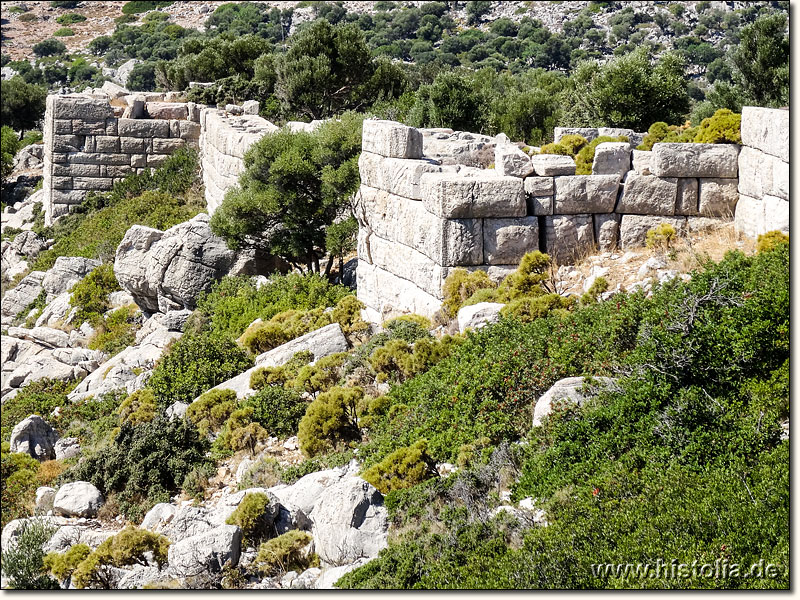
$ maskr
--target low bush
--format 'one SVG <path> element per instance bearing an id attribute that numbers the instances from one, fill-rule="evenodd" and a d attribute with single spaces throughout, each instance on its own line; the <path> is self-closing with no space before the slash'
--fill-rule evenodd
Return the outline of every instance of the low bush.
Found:
<path id="1" fill-rule="evenodd" d="M 454 270 L 446 279 L 443 285 L 443 292 L 444 298 L 442 309 L 449 318 L 455 317 L 459 309 L 476 292 L 481 289 L 493 289 L 497 287 L 495 283 L 489 278 L 486 272 L 478 270 L 470 273 L 465 269 L 459 268 Z"/>
<path id="2" fill-rule="evenodd" d="M 237 525 L 242 531 L 244 545 L 254 545 L 274 533 L 270 516 L 270 497 L 263 493 L 247 493 L 239 505 L 225 522 L 230 525 Z"/>
<path id="3" fill-rule="evenodd" d="M 92 552 L 91 548 L 85 544 L 76 544 L 63 553 L 51 552 L 44 557 L 44 565 L 48 572 L 61 582 L 69 580 L 79 564 L 85 560 Z"/>
<path id="4" fill-rule="evenodd" d="M 575 157 L 579 152 L 583 148 L 590 142 L 582 136 L 574 134 L 563 135 L 557 143 L 564 148 L 565 148 L 570 156 Z"/>
<path id="5" fill-rule="evenodd" d="M 270 457 L 266 457 L 260 459 L 246 470 L 238 485 L 240 491 L 256 487 L 269 488 L 281 483 L 281 470 L 280 465 L 276 459 Z"/>
<path id="6" fill-rule="evenodd" d="M 9 125 L 3 125 L 0 129 L 0 178 L 5 179 L 12 171 L 14 158 L 20 147 L 19 139 L 15 131 Z"/>
<path id="7" fill-rule="evenodd" d="M 316 398 L 308 407 L 305 414 L 299 423 L 298 435 L 301 448 L 304 454 L 311 457 L 330 449 L 335 449 L 343 444 L 360 439 L 360 434 L 356 409 L 357 404 L 363 397 L 363 390 L 359 388 L 347 388 L 335 387 Z"/>
<path id="8" fill-rule="evenodd" d="M 77 13 L 67 13 L 56 18 L 56 22 L 61 25 L 69 25 L 86 21 L 87 19 L 85 16 Z"/>
<path id="9" fill-rule="evenodd" d="M 211 390 L 203 394 L 188 406 L 186 416 L 198 429 L 202 437 L 207 437 L 210 433 L 217 433 L 236 408 L 238 403 L 236 392 L 224 388 L 224 390 Z"/>
<path id="10" fill-rule="evenodd" d="M 562 145 L 558 143 L 550 143 L 543 145 L 540 149 L 540 154 L 551 154 L 558 155 L 571 156 L 570 152 L 567 148 Z"/>
<path id="11" fill-rule="evenodd" d="M 66 45 L 57 40 L 51 38 L 35 44 L 32 49 L 34 54 L 39 57 L 43 57 L 57 55 L 63 55 L 66 51 Z"/>
<path id="12" fill-rule="evenodd" d="M 10 453 L 10 443 L 3 441 L 0 451 L 1 464 L 0 469 L 2 477 L 0 481 L 2 504 L 2 528 L 11 520 L 31 515 L 34 507 L 35 493 L 38 483 L 37 476 L 39 468 L 39 462 L 25 453 Z"/>
<path id="13" fill-rule="evenodd" d="M 155 397 L 151 390 L 145 388 L 134 392 L 123 401 L 118 410 L 120 425 L 127 423 L 134 425 L 150 422 L 155 418 L 157 408 Z"/>
<path id="14" fill-rule="evenodd" d="M 715 112 L 713 116 L 702 120 L 693 142 L 702 143 L 722 143 L 741 144 L 741 114 L 737 114 L 728 109 L 720 109 Z"/>
<path id="15" fill-rule="evenodd" d="M 232 426 L 228 429 L 229 434 L 226 439 L 228 448 L 235 452 L 243 450 L 247 450 L 251 457 L 255 457 L 258 446 L 266 441 L 269 437 L 269 433 L 259 424 L 255 422 L 251 422 L 236 427 Z M 253 413 L 249 413 L 248 418 Z"/>
<path id="16" fill-rule="evenodd" d="M 213 464 L 208 463 L 192 469 L 185 477 L 181 487 L 182 491 L 190 497 L 201 502 L 205 499 L 205 493 L 209 486 L 209 480 L 216 474 L 216 470 Z"/>
<path id="17" fill-rule="evenodd" d="M 1 564 L 3 576 L 8 579 L 5 588 L 22 590 L 40 590 L 59 589 L 58 584 L 46 574 L 42 547 L 52 536 L 56 532 L 57 528 L 41 518 L 23 524 L 22 529 L 18 534 L 15 541 L 2 554 Z"/>
<path id="18" fill-rule="evenodd" d="M 435 465 L 427 454 L 427 440 L 419 440 L 409 447 L 398 449 L 387 456 L 380 462 L 367 469 L 363 474 L 363 478 L 374 486 L 384 494 L 397 490 L 413 487 L 432 477 L 438 476 Z"/>
<path id="19" fill-rule="evenodd" d="M 252 408 L 252 420 L 260 424 L 271 436 L 283 438 L 295 435 L 308 406 L 307 402 L 303 400 L 298 392 L 281 386 L 266 386 L 243 402 L 243 406 Z"/>
<path id="20" fill-rule="evenodd" d="M 67 37 L 74 36 L 75 34 L 74 30 L 68 27 L 63 27 L 56 30 L 53 34 L 53 36 L 58 37 Z"/>
<path id="21" fill-rule="evenodd" d="M 254 564 L 259 573 L 264 576 L 278 576 L 292 570 L 300 572 L 319 564 L 318 557 L 307 550 L 312 541 L 311 535 L 305 531 L 291 530 L 260 545 Z"/>
<path id="22" fill-rule="evenodd" d="M 153 1 L 147 0 L 136 0 L 127 2 L 123 5 L 122 9 L 123 15 L 132 15 L 167 7 L 173 3 L 171 0 L 165 0 L 161 1 L 157 0 Z"/>
<path id="23" fill-rule="evenodd" d="M 348 353 L 336 353 L 322 358 L 311 365 L 307 365 L 300 368 L 297 374 L 289 384 L 293 389 L 311 394 L 316 397 L 319 393 L 327 391 L 339 383 L 342 377 L 344 364 L 348 357 Z"/>
<path id="24" fill-rule="evenodd" d="M 99 350 L 111 356 L 116 354 L 135 343 L 136 332 L 140 329 L 143 322 L 143 315 L 134 303 L 115 310 L 94 325 L 96 332 L 88 344 L 91 349 Z"/>
<path id="25" fill-rule="evenodd" d="M 662 223 L 656 227 L 649 229 L 646 235 L 646 245 L 648 248 L 655 249 L 666 250 L 670 248 L 670 246 L 676 235 L 676 230 L 670 223 Z"/>
<path id="26" fill-rule="evenodd" d="M 109 294 L 121 289 L 114 274 L 113 263 L 105 263 L 94 269 L 71 289 L 70 305 L 78 309 L 76 316 L 78 324 L 86 321 L 93 325 L 98 324 L 103 318 L 103 314 L 111 308 L 108 299 Z"/>
<path id="27" fill-rule="evenodd" d="M 784 244 L 789 244 L 789 236 L 777 230 L 776 231 L 772 231 L 759 235 L 757 239 L 757 252 L 768 252 Z"/>
<path id="28" fill-rule="evenodd" d="M 12 430 L 15 425 L 32 414 L 38 415 L 51 422 L 53 421 L 51 414 L 55 408 L 69 406 L 67 395 L 75 386 L 75 381 L 63 381 L 43 379 L 31 383 L 21 389 L 19 393 L 3 402 L 0 418 L 2 422 L 2 441 L 9 441 Z"/>

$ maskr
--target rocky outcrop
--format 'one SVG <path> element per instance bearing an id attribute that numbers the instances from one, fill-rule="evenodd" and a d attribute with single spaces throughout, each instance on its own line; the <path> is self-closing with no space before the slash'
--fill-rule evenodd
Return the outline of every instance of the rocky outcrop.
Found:
<path id="1" fill-rule="evenodd" d="M 32 231 L 23 231 L 15 236 L 13 240 L 3 244 L 0 270 L 6 278 L 12 279 L 16 276 L 25 272 L 28 268 L 28 261 L 33 259 L 43 250 L 48 246 L 48 242 Z"/>
<path id="2" fill-rule="evenodd" d="M 68 437 L 66 438 L 62 438 L 57 441 L 54 448 L 55 452 L 55 456 L 57 460 L 62 460 L 76 457 L 80 455 L 81 449 L 78 438 L 72 437 Z"/>
<path id="3" fill-rule="evenodd" d="M 462 307 L 458 312 L 457 317 L 459 332 L 463 333 L 468 329 L 478 329 L 488 324 L 494 323 L 498 321 L 500 317 L 500 311 L 505 305 L 500 303 L 484 302 Z"/>
<path id="4" fill-rule="evenodd" d="M 178 542 L 171 544 L 168 551 L 169 567 L 172 572 L 181 577 L 195 576 L 204 573 L 219 573 L 227 565 L 234 567 L 238 564 L 241 551 L 242 532 L 239 527 L 232 525 L 223 525 L 210 531 L 194 536 L 185 538 Z"/>
<path id="5" fill-rule="evenodd" d="M 120 286 L 130 293 L 137 305 L 147 312 L 166 312 L 170 310 L 194 309 L 198 294 L 208 290 L 213 282 L 226 274 L 236 260 L 236 254 L 227 248 L 224 240 L 213 235 L 210 229 L 208 215 L 201 214 L 188 221 L 175 226 L 163 232 L 142 226 L 134 226 L 128 231 L 117 249 L 114 271 Z"/>
<path id="6" fill-rule="evenodd" d="M 42 281 L 42 287 L 47 293 L 47 302 L 51 301 L 61 294 L 67 292 L 77 283 L 102 263 L 98 260 L 89 259 L 80 257 L 58 257 L 55 261 L 54 266 L 47 271 Z"/>
<path id="7" fill-rule="evenodd" d="M 33 271 L 26 276 L 12 289 L 6 292 L 2 299 L 0 306 L 0 315 L 2 315 L 4 325 L 8 324 L 36 300 L 43 288 L 42 283 L 46 273 L 42 271 Z"/>
<path id="8" fill-rule="evenodd" d="M 11 452 L 27 453 L 34 458 L 41 460 L 47 460 L 55 458 L 55 445 L 58 439 L 58 435 L 48 423 L 38 415 L 32 415 L 18 423 L 13 429 L 10 438 L 10 448 Z"/>
<path id="9" fill-rule="evenodd" d="M 615 384 L 615 380 L 607 377 L 595 377 L 591 378 L 579 377 L 570 377 L 558 381 L 543 395 L 536 401 L 532 425 L 536 427 L 542 425 L 542 420 L 552 412 L 554 404 L 561 402 L 580 406 L 589 398 L 596 394 L 600 390 L 612 388 Z"/>
<path id="10" fill-rule="evenodd" d="M 65 484 L 59 488 L 53 502 L 53 510 L 55 514 L 70 517 L 94 517 L 99 509 L 104 503 L 104 498 L 100 491 L 91 483 L 82 481 L 77 481 Z"/>

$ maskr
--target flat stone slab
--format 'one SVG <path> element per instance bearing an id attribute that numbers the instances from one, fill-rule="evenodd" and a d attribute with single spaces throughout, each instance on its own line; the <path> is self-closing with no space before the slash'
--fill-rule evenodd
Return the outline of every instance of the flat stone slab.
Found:
<path id="1" fill-rule="evenodd" d="M 664 143 L 657 143 L 653 146 L 651 162 L 651 172 L 658 177 L 697 177 L 730 178 L 737 177 L 738 165 L 739 146 L 731 144 Z"/>
<path id="2" fill-rule="evenodd" d="M 422 175 L 422 203 L 428 211 L 440 217 L 450 219 L 504 217 L 526 217 L 526 207 L 523 180 L 517 177 L 499 176 L 492 174 L 476 173 L 474 177 L 467 177 L 462 174 L 435 173 Z"/>

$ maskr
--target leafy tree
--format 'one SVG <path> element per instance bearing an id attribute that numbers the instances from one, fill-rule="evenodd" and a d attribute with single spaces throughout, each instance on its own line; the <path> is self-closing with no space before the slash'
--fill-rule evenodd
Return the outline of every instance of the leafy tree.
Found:
<path id="1" fill-rule="evenodd" d="M 480 22 L 482 17 L 491 10 L 492 2 L 486 1 L 470 0 L 466 6 L 466 11 L 469 24 L 476 24 Z"/>
<path id="2" fill-rule="evenodd" d="M 41 57 L 57 55 L 63 55 L 66 51 L 66 45 L 60 41 L 50 38 L 38 43 L 33 46 L 33 51 L 35 55 Z"/>
<path id="3" fill-rule="evenodd" d="M 308 406 L 305 416 L 300 420 L 298 435 L 301 448 L 307 456 L 312 457 L 330 448 L 334 448 L 343 442 L 360 439 L 356 409 L 356 405 L 363 397 L 363 390 L 359 388 L 346 388 L 336 387 L 323 393 Z"/>
<path id="4" fill-rule="evenodd" d="M 127 85 L 128 89 L 135 91 L 153 91 L 156 87 L 156 76 L 155 65 L 151 62 L 143 62 L 135 65 L 128 76 Z"/>
<path id="5" fill-rule="evenodd" d="M 240 177 L 240 187 L 228 193 L 222 205 L 211 218 L 212 231 L 226 239 L 231 248 L 261 247 L 295 265 L 304 264 L 309 271 L 319 272 L 319 258 L 326 248 L 326 229 L 343 210 L 359 183 L 357 159 L 360 152 L 362 116 L 347 112 L 338 120 L 325 123 L 313 133 L 293 133 L 285 129 L 259 141 L 247 152 L 245 159 L 246 172 Z"/>
<path id="6" fill-rule="evenodd" d="M 58 529 L 42 518 L 24 523 L 15 541 L 10 544 L 8 549 L 2 552 L 2 572 L 8 579 L 8 588 L 13 589 L 25 590 L 38 589 L 59 589 L 58 584 L 46 575 L 45 571 L 43 546 Z"/>
<path id="7" fill-rule="evenodd" d="M 13 168 L 13 160 L 20 147 L 20 141 L 17 135 L 13 129 L 7 125 L 3 125 L 0 131 L 0 173 L 3 179 L 10 174 Z"/>
<path id="8" fill-rule="evenodd" d="M 37 122 L 41 120 L 44 114 L 47 91 L 44 87 L 26 83 L 19 75 L 10 79 L 0 82 L 0 121 L 14 129 L 20 131 L 20 139 L 26 130 L 35 128 Z"/>
<path id="9" fill-rule="evenodd" d="M 785 32 L 786 26 L 786 16 L 781 13 L 762 17 L 754 23 L 742 29 L 740 45 L 733 55 L 733 61 L 735 68 L 735 79 L 745 92 L 756 104 L 764 106 L 782 106 L 788 104 L 789 84 L 789 39 Z"/>
<path id="10" fill-rule="evenodd" d="M 478 132 L 482 130 L 486 116 L 482 108 L 483 98 L 480 90 L 476 89 L 470 75 L 449 71 L 443 71 L 437 75 L 432 84 L 423 86 L 418 90 L 416 102 L 409 117 L 410 122 L 417 126 L 430 127 L 448 127 L 458 130 Z"/>

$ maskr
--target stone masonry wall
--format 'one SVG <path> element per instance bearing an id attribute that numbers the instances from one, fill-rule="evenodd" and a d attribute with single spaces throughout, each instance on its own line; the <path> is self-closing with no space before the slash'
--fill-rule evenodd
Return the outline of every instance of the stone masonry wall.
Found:
<path id="1" fill-rule="evenodd" d="M 377 322 L 395 314 L 413 312 L 430 316 L 441 306 L 443 282 L 454 268 L 483 269 L 496 281 L 514 270 L 525 253 L 538 249 L 548 253 L 560 264 L 566 264 L 599 248 L 602 252 L 644 245 L 647 230 L 664 222 L 672 224 L 679 232 L 702 227 L 712 220 L 732 219 L 738 198 L 738 145 L 683 144 L 656 144 L 651 152 L 634 151 L 628 143 L 606 143 L 598 145 L 591 175 L 575 175 L 575 162 L 569 157 L 550 155 L 529 156 L 502 136 L 494 139 L 494 169 L 476 168 L 444 160 L 438 143 L 436 159 L 425 156 L 426 141 L 445 136 L 453 142 L 466 139 L 478 149 L 488 140 L 436 129 L 435 135 L 394 122 L 365 120 L 360 161 L 361 187 L 355 202 L 359 224 L 358 249 L 358 298 L 367 305 L 367 316 Z"/>
<path id="2" fill-rule="evenodd" d="M 743 145 L 739 158 L 739 201 L 736 208 L 735 225 L 738 231 L 752 237 L 774 230 L 789 232 L 789 110 L 754 107 L 744 107 L 742 112 L 741 133 Z"/>

